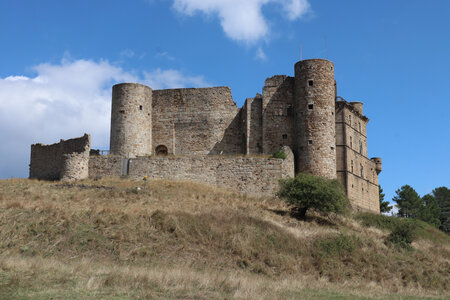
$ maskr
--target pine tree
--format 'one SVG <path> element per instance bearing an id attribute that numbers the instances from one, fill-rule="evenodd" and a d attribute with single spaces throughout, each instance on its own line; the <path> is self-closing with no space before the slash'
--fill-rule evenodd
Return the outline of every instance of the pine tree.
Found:
<path id="1" fill-rule="evenodd" d="M 389 212 L 392 208 L 393 207 L 388 204 L 391 204 L 387 201 L 384 201 L 385 193 L 384 195 L 383 190 L 380 185 L 379 188 L 379 194 L 380 208 L 380 212 L 382 213 Z"/>
<path id="2" fill-rule="evenodd" d="M 441 212 L 437 199 L 432 195 L 428 194 L 422 197 L 423 204 L 423 207 L 420 212 L 419 218 L 424 221 L 434 226 L 439 228 L 441 224 L 440 219 Z"/>
<path id="3" fill-rule="evenodd" d="M 441 224 L 440 229 L 448 233 L 450 233 L 450 190 L 446 187 L 438 187 L 432 191 L 432 193 L 436 199 L 438 205 L 440 209 L 440 215 L 439 219 Z"/>
<path id="4" fill-rule="evenodd" d="M 392 199 L 397 203 L 398 209 L 399 207 L 398 216 L 408 218 L 416 218 L 420 216 L 420 212 L 423 206 L 421 197 L 418 194 L 410 185 L 405 185 L 396 191 L 396 196 Z"/>

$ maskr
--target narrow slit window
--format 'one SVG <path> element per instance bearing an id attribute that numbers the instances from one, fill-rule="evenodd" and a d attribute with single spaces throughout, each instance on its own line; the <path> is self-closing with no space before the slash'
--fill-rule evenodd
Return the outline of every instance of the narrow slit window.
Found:
<path id="1" fill-rule="evenodd" d="M 353 160 L 351 160 L 351 172 L 352 174 L 354 170 L 353 165 Z"/>
<path id="2" fill-rule="evenodd" d="M 309 110 L 312 110 L 313 108 L 313 104 L 309 104 L 308 107 Z"/>
<path id="3" fill-rule="evenodd" d="M 143 111 L 142 110 L 143 106 L 141 105 L 139 105 L 139 110 Z"/>
<path id="4" fill-rule="evenodd" d="M 314 83 L 313 80 L 308 80 L 308 86 L 313 86 Z"/>
<path id="5" fill-rule="evenodd" d="M 352 148 L 352 137 L 350 135 L 350 148 Z"/>

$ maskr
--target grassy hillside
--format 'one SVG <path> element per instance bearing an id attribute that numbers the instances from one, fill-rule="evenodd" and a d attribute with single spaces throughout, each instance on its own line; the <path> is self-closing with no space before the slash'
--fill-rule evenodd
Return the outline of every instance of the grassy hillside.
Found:
<path id="1" fill-rule="evenodd" d="M 450 237 L 424 223 L 418 223 L 417 231 L 418 237 L 411 251 L 386 243 L 386 239 L 395 224 L 403 220 L 367 214 L 355 214 L 344 217 L 312 214 L 304 222 L 291 218 L 285 205 L 273 197 L 252 197 L 199 184 L 163 181 L 150 181 L 145 188 L 142 181 L 116 179 L 78 182 L 72 185 L 21 179 L 0 181 L 0 299 L 133 299 L 137 298 L 170 299 L 364 299 L 371 298 L 404 299 L 417 299 L 425 297 L 450 297 Z"/>

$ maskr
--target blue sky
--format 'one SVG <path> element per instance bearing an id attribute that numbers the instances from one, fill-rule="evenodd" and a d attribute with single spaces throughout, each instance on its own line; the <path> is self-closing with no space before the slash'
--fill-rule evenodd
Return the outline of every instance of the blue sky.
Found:
<path id="1" fill-rule="evenodd" d="M 369 156 L 382 156 L 384 169 L 380 176 L 380 182 L 389 200 L 403 184 L 411 184 L 422 196 L 438 186 L 450 186 L 450 122 L 448 116 L 450 109 L 450 1 L 442 0 L 427 1 L 347 0 L 144 0 L 13 1 L 0 0 L 0 138 L 2 142 L 0 149 L 0 178 L 28 176 L 29 145 L 36 142 L 51 143 L 88 132 L 92 134 L 94 148 L 108 149 L 111 85 L 122 81 L 136 81 L 158 88 L 213 86 L 230 86 L 236 103 L 241 106 L 245 99 L 261 91 L 265 78 L 277 74 L 293 75 L 294 63 L 299 60 L 299 45 L 301 41 L 303 58 L 328 58 L 334 62 L 339 95 L 350 101 L 363 101 L 365 114 L 371 119 L 368 126 Z"/>

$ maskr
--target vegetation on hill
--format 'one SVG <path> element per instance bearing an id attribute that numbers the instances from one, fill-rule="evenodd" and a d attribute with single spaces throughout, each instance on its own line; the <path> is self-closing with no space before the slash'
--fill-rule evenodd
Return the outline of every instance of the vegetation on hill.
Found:
<path id="1" fill-rule="evenodd" d="M 396 191 L 396 195 L 392 200 L 396 202 L 399 209 L 398 216 L 406 218 L 418 219 L 426 222 L 450 234 L 450 189 L 444 187 L 440 187 L 433 190 L 431 194 L 428 194 L 421 197 L 418 194 L 410 185 L 405 185 Z"/>
<path id="2" fill-rule="evenodd" d="M 328 179 L 310 174 L 306 173 L 301 173 L 292 178 L 288 178 L 280 180 L 280 191 L 276 194 L 290 205 L 295 215 L 301 218 L 305 217 L 308 210 L 313 209 L 319 212 L 332 213 L 344 213 L 349 207 L 349 201 L 345 195 L 345 190 L 341 183 L 336 179 Z"/>
<path id="3" fill-rule="evenodd" d="M 308 211 L 304 221 L 290 217 L 290 207 L 275 197 L 253 197 L 200 184 L 152 180 L 146 183 L 129 179 L 113 178 L 67 184 L 20 179 L 0 181 L 0 299 L 111 299 L 168 299 L 172 298 L 195 299 L 307 299 L 316 298 L 335 299 L 400 298 L 417 299 L 425 297 L 449 297 L 450 239 L 447 235 L 423 222 L 415 221 L 414 238 L 409 248 L 399 247 L 388 238 L 402 219 L 377 215 L 356 213 L 345 216 Z"/>

